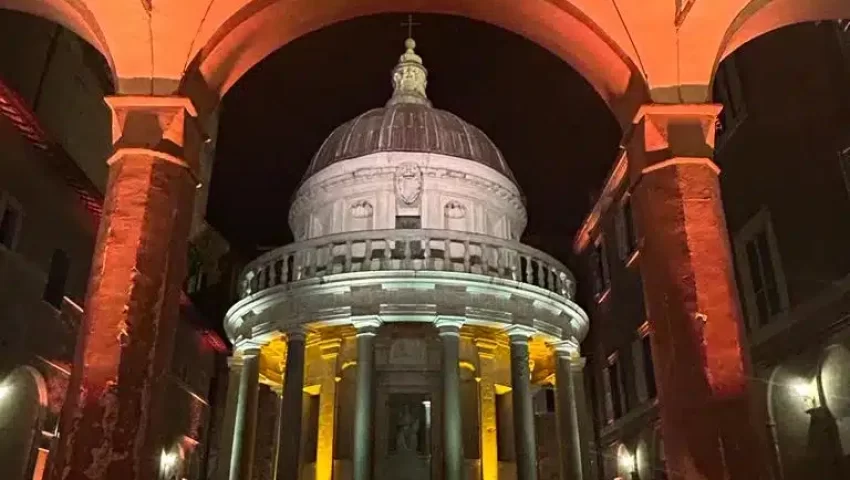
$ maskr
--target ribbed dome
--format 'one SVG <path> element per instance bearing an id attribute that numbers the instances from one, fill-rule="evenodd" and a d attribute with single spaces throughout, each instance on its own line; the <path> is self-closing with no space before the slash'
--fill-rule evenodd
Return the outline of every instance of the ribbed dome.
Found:
<path id="1" fill-rule="evenodd" d="M 384 108 L 370 110 L 334 130 L 315 155 L 305 175 L 304 180 L 334 163 L 379 152 L 408 152 L 435 153 L 470 160 L 487 166 L 506 176 L 516 185 L 515 180 L 499 150 L 483 132 L 451 113 L 433 108 L 426 95 L 427 73 L 420 56 L 413 51 L 417 43 L 409 37 L 405 42 L 406 49 L 392 73 L 394 92 L 392 97 Z"/>
<path id="2" fill-rule="evenodd" d="M 455 115 L 420 103 L 396 103 L 383 108 L 370 110 L 334 130 L 315 155 L 306 173 L 305 178 L 337 162 L 378 152 L 427 152 L 462 158 L 480 163 L 497 171 L 516 183 L 510 170 L 497 147 L 481 130 L 467 123 Z"/>

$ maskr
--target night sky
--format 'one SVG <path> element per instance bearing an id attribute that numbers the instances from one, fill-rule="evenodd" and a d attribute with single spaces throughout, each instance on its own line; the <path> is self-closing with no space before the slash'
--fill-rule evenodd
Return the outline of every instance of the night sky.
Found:
<path id="1" fill-rule="evenodd" d="M 497 27 L 459 17 L 439 15 L 415 15 L 414 37 L 429 74 L 428 95 L 435 107 L 453 112 L 484 131 L 502 151 L 528 200 L 529 223 L 523 242 L 544 249 L 566 261 L 574 234 L 588 210 L 591 195 L 600 188 L 617 152 L 620 130 L 603 101 L 579 74 L 553 54 L 527 39 Z M 390 73 L 403 49 L 406 15 L 377 15 L 336 24 L 303 37 L 283 47 L 249 72 L 224 98 L 207 219 L 245 254 L 292 241 L 287 219 L 290 199 L 313 154 L 334 128 L 369 109 L 385 105 L 391 94 Z"/>

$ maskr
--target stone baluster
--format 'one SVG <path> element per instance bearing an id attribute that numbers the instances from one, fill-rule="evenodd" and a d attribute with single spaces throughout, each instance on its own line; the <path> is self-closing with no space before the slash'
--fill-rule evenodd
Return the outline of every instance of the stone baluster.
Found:
<path id="1" fill-rule="evenodd" d="M 404 256 L 403 269 L 412 269 L 412 239 L 407 238 L 402 241 L 404 241 Z"/>
<path id="2" fill-rule="evenodd" d="M 281 266 L 280 283 L 283 284 L 289 283 L 291 280 L 289 276 L 290 254 L 284 254 L 282 260 Z"/>
<path id="3" fill-rule="evenodd" d="M 261 266 L 259 271 L 257 291 L 261 291 L 267 288 L 268 266 Z"/>
<path id="4" fill-rule="evenodd" d="M 433 268 L 431 265 L 432 262 L 431 257 L 431 238 L 424 238 L 424 251 L 423 270 L 429 270 Z"/>
<path id="5" fill-rule="evenodd" d="M 463 258 L 464 272 L 471 273 L 471 253 L 470 240 L 465 240 L 463 246 L 464 244 L 464 254 Z"/>
<path id="6" fill-rule="evenodd" d="M 486 243 L 481 243 L 480 246 L 481 250 L 482 268 L 482 273 L 489 276 L 489 257 L 490 249 Z"/>
<path id="7" fill-rule="evenodd" d="M 345 242 L 344 250 L 345 248 L 345 262 L 343 272 L 351 272 L 352 268 L 353 244 L 351 240 Z"/>
<path id="8" fill-rule="evenodd" d="M 451 252 L 452 242 L 448 237 L 444 241 L 444 248 L 443 259 L 444 257 L 443 270 L 448 271 L 453 269 L 451 257 Z"/>
<path id="9" fill-rule="evenodd" d="M 521 263 L 520 257 L 515 251 L 509 251 L 510 259 L 508 259 L 510 267 L 510 275 L 512 280 L 516 281 L 520 281 L 521 271 L 520 273 Z"/>
<path id="10" fill-rule="evenodd" d="M 526 264 L 525 269 L 525 282 L 534 285 L 534 269 L 533 265 L 532 258 L 528 256 L 523 256 Z"/>
<path id="11" fill-rule="evenodd" d="M 372 256 L 373 252 L 372 245 L 372 240 L 366 238 L 364 248 L 364 257 L 362 270 L 366 271 L 371 270 Z"/>
<path id="12" fill-rule="evenodd" d="M 384 241 L 383 262 L 382 260 L 381 270 L 387 270 L 391 268 L 392 250 L 392 242 L 388 237 Z"/>

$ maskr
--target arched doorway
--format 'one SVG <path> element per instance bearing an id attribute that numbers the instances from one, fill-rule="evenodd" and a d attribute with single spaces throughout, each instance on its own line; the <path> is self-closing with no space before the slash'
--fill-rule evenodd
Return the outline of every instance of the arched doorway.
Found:
<path id="1" fill-rule="evenodd" d="M 47 392 L 45 383 L 40 373 L 32 367 L 24 366 L 14 370 L 0 382 L 0 478 L 12 480 L 24 479 L 31 467 L 36 440 L 41 433 L 47 399 Z"/>

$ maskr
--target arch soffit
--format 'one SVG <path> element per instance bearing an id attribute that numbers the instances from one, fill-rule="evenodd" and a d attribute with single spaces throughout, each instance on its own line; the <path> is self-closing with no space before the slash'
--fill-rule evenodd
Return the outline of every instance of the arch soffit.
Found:
<path id="1" fill-rule="evenodd" d="M 805 22 L 824 20 L 834 20 L 850 18 L 850 3 L 846 0 L 748 0 L 735 18 L 730 23 L 724 35 L 711 73 L 712 80 L 721 61 L 749 41 L 783 27 Z"/>
<path id="2" fill-rule="evenodd" d="M 635 54 L 622 23 L 610 3 L 593 0 L 573 0 L 570 4 L 545 0 L 528 0 L 519 2 L 514 0 L 364 0 L 357 2 L 338 0 L 235 0 L 228 3 L 243 3 L 242 7 L 228 15 L 221 11 L 209 13 L 218 21 L 207 20 L 202 27 L 191 55 L 194 59 L 181 87 L 187 95 L 206 97 L 208 105 L 220 99 L 239 78 L 268 55 L 289 42 L 310 32 L 335 23 L 371 14 L 417 11 L 431 13 L 458 15 L 496 25 L 521 35 L 549 50 L 575 68 L 597 91 L 623 125 L 631 122 L 633 113 L 648 97 L 645 81 L 632 60 Z"/>
<path id="3" fill-rule="evenodd" d="M 0 0 L 0 9 L 18 11 L 51 21 L 66 28 L 74 33 L 98 50 L 105 58 L 113 74 L 115 69 L 109 49 L 109 45 L 93 13 L 89 10 L 85 0 Z"/>

